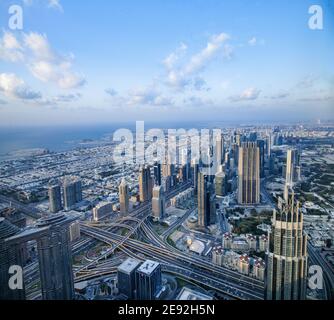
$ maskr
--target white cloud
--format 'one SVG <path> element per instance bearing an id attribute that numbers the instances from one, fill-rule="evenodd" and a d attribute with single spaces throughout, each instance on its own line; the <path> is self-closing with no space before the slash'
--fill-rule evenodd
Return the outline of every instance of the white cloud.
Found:
<path id="1" fill-rule="evenodd" d="M 1 40 L 0 38 L 0 60 L 2 60 L 12 62 L 16 62 L 23 61 L 24 59 L 22 48 L 15 36 L 11 33 L 9 32 L 5 32 Z"/>
<path id="2" fill-rule="evenodd" d="M 39 5 L 43 4 L 47 6 L 48 8 L 55 9 L 61 12 L 63 12 L 63 8 L 60 2 L 60 0 L 23 0 L 24 5 L 29 6 L 35 5 Z"/>
<path id="3" fill-rule="evenodd" d="M 256 37 L 252 37 L 248 42 L 249 45 L 251 46 L 255 46 L 257 43 L 257 38 Z"/>
<path id="4" fill-rule="evenodd" d="M 60 0 L 48 0 L 48 7 L 51 8 L 56 9 L 62 12 L 63 12 L 63 8 L 61 4 L 60 5 Z"/>
<path id="5" fill-rule="evenodd" d="M 107 88 L 105 91 L 107 94 L 113 97 L 117 95 L 118 93 L 115 89 L 111 88 Z"/>
<path id="6" fill-rule="evenodd" d="M 33 91 L 27 86 L 26 86 L 25 82 L 14 74 L 1 73 L 0 76 L 0 92 L 3 92 L 7 97 L 25 100 L 33 100 L 40 99 L 42 95 L 38 92 Z"/>
<path id="7" fill-rule="evenodd" d="M 56 84 L 60 89 L 73 89 L 83 86 L 86 82 L 84 76 L 73 71 L 72 72 L 73 55 L 63 56 L 56 53 L 52 48 L 46 36 L 35 32 L 31 32 L 27 34 L 23 34 L 21 43 L 12 33 L 5 33 L 0 45 L 0 59 L 5 60 L 11 59 L 12 62 L 23 62 L 28 68 L 33 76 L 43 82 Z"/>
<path id="8" fill-rule="evenodd" d="M 166 67 L 166 68 L 170 70 L 174 68 L 176 63 L 183 57 L 186 52 L 188 48 L 186 44 L 183 43 L 182 42 L 175 52 L 173 52 L 167 56 L 167 57 L 163 62 L 163 63 Z"/>
<path id="9" fill-rule="evenodd" d="M 234 96 L 230 97 L 230 100 L 234 102 L 245 101 L 257 100 L 259 97 L 261 93 L 261 90 L 252 87 L 246 89 L 239 95 Z"/>
<path id="10" fill-rule="evenodd" d="M 141 88 L 139 89 L 134 89 L 130 91 L 128 97 L 126 98 L 127 104 L 132 106 L 139 105 L 163 106 L 165 106 L 172 105 L 173 103 L 171 99 L 162 95 L 161 93 L 154 88 Z"/>
<path id="11" fill-rule="evenodd" d="M 196 54 L 191 57 L 187 62 L 180 66 L 175 65 L 179 60 L 181 55 L 185 53 L 187 47 L 184 45 L 179 48 L 173 53 L 170 54 L 164 61 L 167 71 L 166 84 L 171 87 L 180 90 L 190 87 L 197 89 L 201 89 L 201 86 L 198 86 L 198 74 L 202 72 L 221 50 L 223 50 L 223 57 L 230 58 L 233 52 L 232 46 L 225 44 L 230 38 L 230 36 L 224 33 L 212 36 L 206 47 Z"/>

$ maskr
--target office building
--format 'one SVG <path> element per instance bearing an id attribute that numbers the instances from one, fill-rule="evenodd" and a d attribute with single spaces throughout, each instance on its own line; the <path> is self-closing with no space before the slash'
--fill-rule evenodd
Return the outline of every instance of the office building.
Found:
<path id="1" fill-rule="evenodd" d="M 66 178 L 63 185 L 64 206 L 67 211 L 72 209 L 76 204 L 82 201 L 82 185 L 81 181 L 75 178 Z"/>
<path id="2" fill-rule="evenodd" d="M 227 193 L 228 186 L 227 184 L 228 180 L 225 173 L 221 172 L 222 173 L 217 173 L 215 177 L 215 191 L 217 196 L 221 196 L 222 197 L 226 196 L 228 192 Z"/>
<path id="3" fill-rule="evenodd" d="M 120 213 L 123 214 L 128 214 L 129 210 L 129 188 L 127 184 L 125 179 L 122 179 L 121 183 L 119 187 L 119 193 L 120 209 Z"/>
<path id="4" fill-rule="evenodd" d="M 260 178 L 264 178 L 265 176 L 265 141 L 263 140 L 257 140 L 257 145 L 259 149 L 260 155 Z"/>
<path id="5" fill-rule="evenodd" d="M 224 139 L 222 135 L 220 135 L 217 137 L 216 144 L 216 148 L 217 168 L 219 169 L 222 164 L 225 157 L 224 148 Z"/>
<path id="6" fill-rule="evenodd" d="M 160 186 L 162 185 L 162 179 L 161 164 L 159 162 L 155 162 L 154 167 L 154 184 Z"/>
<path id="7" fill-rule="evenodd" d="M 157 186 L 153 188 L 152 208 L 152 214 L 155 219 L 159 221 L 164 219 L 165 213 L 165 209 L 166 205 L 164 190 L 162 186 Z"/>
<path id="8" fill-rule="evenodd" d="M 8 244 L 18 248 L 23 244 L 35 240 L 37 241 L 37 247 L 39 263 L 42 298 L 44 300 L 71 300 L 75 298 L 72 264 L 72 253 L 69 227 L 77 218 L 68 216 L 63 214 L 53 214 L 49 216 L 45 216 L 38 221 L 35 227 L 15 235 L 7 240 Z"/>
<path id="9" fill-rule="evenodd" d="M 162 287 L 161 265 L 158 263 L 153 261 L 147 260 L 136 270 L 136 277 L 137 299 L 140 300 L 155 300 L 160 291 Z"/>
<path id="10" fill-rule="evenodd" d="M 294 149 L 287 150 L 286 174 L 286 184 L 290 186 L 291 186 L 300 179 L 300 155 L 298 150 Z"/>
<path id="11" fill-rule="evenodd" d="M 239 204 L 246 205 L 252 205 L 260 203 L 260 150 L 256 143 L 250 142 L 242 143 L 239 152 L 239 160 L 238 175 L 239 179 L 238 188 L 238 200 Z"/>
<path id="12" fill-rule="evenodd" d="M 139 186 L 140 198 L 140 202 L 144 203 L 145 202 L 151 201 L 152 197 L 153 181 L 151 174 L 150 168 L 146 166 L 144 168 L 144 166 L 140 168 L 139 177 Z"/>
<path id="13" fill-rule="evenodd" d="M 126 296 L 129 300 L 135 300 L 136 298 L 136 271 L 140 265 L 140 261 L 137 260 L 132 258 L 129 258 L 123 262 L 118 268 L 117 270 L 118 280 L 118 286 L 119 294 Z"/>
<path id="14" fill-rule="evenodd" d="M 49 203 L 49 209 L 50 213 L 57 213 L 63 209 L 62 204 L 61 193 L 61 189 L 59 185 L 50 185 L 48 189 Z"/>
<path id="15" fill-rule="evenodd" d="M 306 284 L 308 272 L 307 241 L 307 236 L 304 232 L 303 227 L 303 215 L 299 201 L 296 200 L 293 190 L 290 189 L 287 200 L 281 200 L 281 208 L 277 211 L 275 210 L 273 218 L 272 229 L 269 233 L 269 251 L 267 252 L 266 288 L 265 292 L 267 300 L 306 300 Z"/>
<path id="16" fill-rule="evenodd" d="M 215 193 L 213 184 L 209 180 L 208 176 L 200 172 L 198 175 L 198 226 L 204 228 L 205 228 L 215 223 L 216 219 L 216 212 Z"/>
<path id="17" fill-rule="evenodd" d="M 1 217 L 0 220 L 0 300 L 25 300 L 25 292 L 24 287 L 20 290 L 11 290 L 9 286 L 9 278 L 10 280 L 9 268 L 14 265 L 23 266 L 23 246 L 19 245 L 15 246 L 10 244 L 6 242 L 6 239 L 20 233 L 20 229 L 16 226 L 11 223 L 6 219 Z"/>
<path id="18" fill-rule="evenodd" d="M 97 206 L 93 208 L 93 220 L 96 222 L 98 222 L 107 216 L 113 213 L 113 204 L 109 202 L 102 202 L 97 205 Z"/>

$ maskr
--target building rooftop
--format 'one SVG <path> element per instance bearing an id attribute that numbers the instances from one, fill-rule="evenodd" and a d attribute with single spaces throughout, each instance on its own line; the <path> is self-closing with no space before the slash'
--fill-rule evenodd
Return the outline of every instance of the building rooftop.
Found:
<path id="1" fill-rule="evenodd" d="M 118 271 L 129 274 L 134 270 L 140 265 L 140 261 L 137 260 L 132 258 L 129 258 L 123 262 L 118 268 Z"/>
<path id="2" fill-rule="evenodd" d="M 181 291 L 179 295 L 177 296 L 176 300 L 187 301 L 196 300 L 209 301 L 214 299 L 210 296 L 194 290 L 184 287 Z"/>
<path id="3" fill-rule="evenodd" d="M 147 260 L 138 268 L 138 272 L 140 272 L 144 274 L 149 275 L 155 271 L 159 266 L 160 264 L 158 262 L 150 261 L 152 260 Z"/>

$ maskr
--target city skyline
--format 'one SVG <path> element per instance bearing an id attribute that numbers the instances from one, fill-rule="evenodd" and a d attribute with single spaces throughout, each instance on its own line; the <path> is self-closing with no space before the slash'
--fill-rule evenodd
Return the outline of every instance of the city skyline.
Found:
<path id="1" fill-rule="evenodd" d="M 117 123 L 123 121 L 125 112 L 129 121 L 141 120 L 152 121 L 171 121 L 184 118 L 191 121 L 212 120 L 247 122 L 252 121 L 296 121 L 322 119 L 332 119 L 332 112 L 334 84 L 334 68 L 331 62 L 334 51 L 334 45 L 330 40 L 334 34 L 333 5 L 327 0 L 318 1 L 323 10 L 323 30 L 311 30 L 308 25 L 310 17 L 309 9 L 314 3 L 310 1 L 276 1 L 268 3 L 264 1 L 185 1 L 181 2 L 147 1 L 100 1 L 86 4 L 79 9 L 72 1 L 24 0 L 16 2 L 23 9 L 23 30 L 10 30 L 8 9 L 13 2 L 5 0 L 0 5 L 0 100 L 1 126 Z"/>

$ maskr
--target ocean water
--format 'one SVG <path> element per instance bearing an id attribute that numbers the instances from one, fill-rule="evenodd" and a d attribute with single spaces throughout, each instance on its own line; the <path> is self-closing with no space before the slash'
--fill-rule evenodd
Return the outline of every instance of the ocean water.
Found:
<path id="1" fill-rule="evenodd" d="M 130 123 L 114 124 L 106 125 L 82 126 L 50 127 L 29 127 L 7 128 L 0 128 L 0 156 L 4 156 L 16 151 L 29 149 L 42 148 L 47 149 L 52 152 L 66 151 L 78 147 L 79 143 L 86 139 L 93 140 L 99 140 L 114 133 L 116 129 L 125 128 L 134 131 L 136 126 L 135 122 Z M 186 129 L 195 128 L 199 129 L 204 128 L 223 127 L 227 124 L 212 122 L 188 122 L 160 123 L 145 122 L 145 130 L 154 128 L 169 129 L 175 129 L 182 128 Z"/>
<path id="2" fill-rule="evenodd" d="M 49 128 L 45 127 L 37 128 L 38 127 L 30 128 L 0 128 L 0 155 L 5 155 L 20 150 L 39 148 L 47 149 L 53 152 L 70 150 L 78 146 L 78 143 L 86 139 L 95 140 L 102 139 L 103 137 L 112 133 L 118 128 L 111 125 L 109 126 L 99 126 L 89 127 L 85 126 L 77 127 L 53 127 Z"/>

